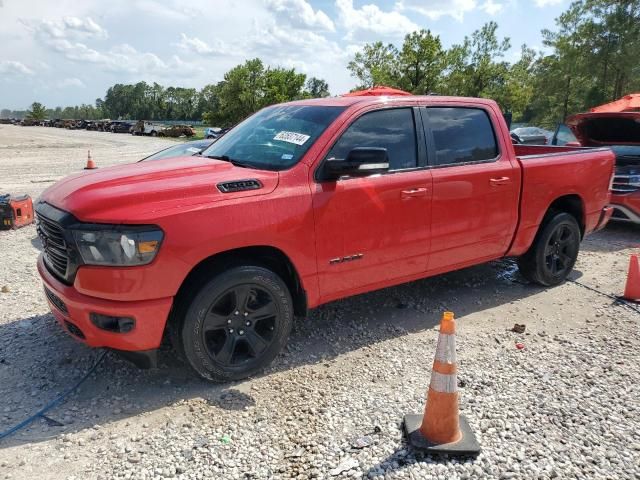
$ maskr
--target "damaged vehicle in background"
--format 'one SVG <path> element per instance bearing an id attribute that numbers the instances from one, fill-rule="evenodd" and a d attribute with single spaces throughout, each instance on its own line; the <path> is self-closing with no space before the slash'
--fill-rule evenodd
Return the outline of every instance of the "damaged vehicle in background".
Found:
<path id="1" fill-rule="evenodd" d="M 548 145 L 550 139 L 553 135 L 553 131 L 546 130 L 538 127 L 528 126 L 513 128 L 510 132 L 516 143 L 532 145 Z"/>
<path id="2" fill-rule="evenodd" d="M 567 124 L 559 126 L 552 141 L 554 145 L 593 147 L 610 147 L 616 155 L 616 171 L 612 186 L 611 206 L 615 208 L 612 219 L 631 222 L 640 224 L 640 111 L 636 112 L 593 112 L 574 115 L 567 119 Z"/>
<path id="3" fill-rule="evenodd" d="M 183 136 L 190 137 L 195 135 L 196 133 L 195 129 L 190 125 L 172 125 L 163 129 L 159 132 L 159 136 L 164 137 L 173 137 L 175 138 Z"/>

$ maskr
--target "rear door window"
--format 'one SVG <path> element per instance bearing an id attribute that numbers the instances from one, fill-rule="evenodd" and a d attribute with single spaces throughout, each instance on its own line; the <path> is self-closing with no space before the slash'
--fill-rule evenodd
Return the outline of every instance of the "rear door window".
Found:
<path id="1" fill-rule="evenodd" d="M 427 123 L 431 131 L 435 153 L 435 158 L 431 161 L 436 165 L 451 165 L 474 162 L 495 160 L 498 155 L 498 148 L 492 124 L 486 111 L 482 109 L 457 107 L 428 107 L 427 112 Z"/>
<path id="2" fill-rule="evenodd" d="M 389 170 L 399 170 L 417 168 L 416 131 L 412 108 L 394 108 L 374 111 L 366 113 L 354 121 L 341 136 L 328 153 L 327 158 L 337 160 L 344 160 L 353 148 L 363 147 L 386 148 L 389 159 Z"/>

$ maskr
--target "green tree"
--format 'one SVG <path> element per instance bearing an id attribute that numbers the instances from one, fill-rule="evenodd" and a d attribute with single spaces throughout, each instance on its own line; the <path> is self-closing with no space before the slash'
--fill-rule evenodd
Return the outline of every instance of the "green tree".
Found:
<path id="1" fill-rule="evenodd" d="M 360 83 L 357 88 L 369 88 L 375 86 L 382 85 L 400 87 L 400 78 L 398 61 L 399 53 L 396 47 L 391 44 L 385 45 L 379 41 L 374 43 L 365 45 L 362 51 L 356 53 L 353 60 L 349 62 L 347 67 L 353 77 L 357 78 Z"/>
<path id="2" fill-rule="evenodd" d="M 514 121 L 522 121 L 526 122 L 530 120 L 533 114 L 530 106 L 535 96 L 535 70 L 537 59 L 536 52 L 525 45 L 521 46 L 521 55 L 519 60 L 510 66 L 504 82 L 503 89 L 500 96 L 501 106 L 504 110 L 512 113 Z"/>
<path id="3" fill-rule="evenodd" d="M 38 121 L 46 119 L 46 107 L 38 102 L 33 102 L 29 110 L 27 110 L 27 119 L 34 120 Z"/>
<path id="4" fill-rule="evenodd" d="M 442 79 L 442 74 L 446 65 L 444 53 L 439 36 L 435 36 L 428 30 L 422 30 L 406 35 L 401 49 L 398 56 L 398 66 L 400 74 L 399 85 L 402 89 L 418 94 L 426 94 L 434 92 L 438 89 Z"/>
<path id="5" fill-rule="evenodd" d="M 304 96 L 303 92 L 303 88 L 305 84 L 306 74 L 297 73 L 295 69 L 269 68 L 264 73 L 262 84 L 263 86 L 263 94 L 259 104 L 260 108 L 274 104 L 301 98 Z"/>
<path id="6" fill-rule="evenodd" d="M 216 122 L 223 126 L 233 125 L 258 110 L 261 104 L 263 92 L 264 68 L 261 59 L 253 59 L 233 68 L 224 75 L 224 80 L 219 83 L 219 108 L 208 117 L 210 122 Z"/>
<path id="7" fill-rule="evenodd" d="M 306 95 L 311 98 L 321 98 L 330 96 L 329 87 L 328 83 L 325 80 L 314 77 L 312 77 L 307 80 L 305 87 Z"/>

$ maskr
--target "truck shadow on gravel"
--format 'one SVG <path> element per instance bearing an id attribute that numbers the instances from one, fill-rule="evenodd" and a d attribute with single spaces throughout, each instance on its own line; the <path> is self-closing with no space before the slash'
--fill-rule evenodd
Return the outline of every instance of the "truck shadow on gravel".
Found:
<path id="1" fill-rule="evenodd" d="M 307 365 L 330 362 L 349 352 L 394 338 L 437 327 L 443 310 L 453 310 L 463 323 L 466 315 L 525 298 L 543 291 L 541 287 L 530 285 L 520 278 L 513 260 L 503 260 L 334 302 L 312 311 L 306 320 L 296 322 L 288 346 L 260 378 L 269 380 L 269 376 Z M 50 411 L 45 419 L 38 419 L 29 427 L 1 441 L 0 448 L 48 440 L 64 434 L 127 419 L 193 398 L 202 398 L 208 403 L 225 410 L 243 410 L 255 404 L 250 392 L 252 380 L 222 385 L 210 384 L 195 377 L 187 366 L 180 362 L 167 347 L 160 352 L 160 367 L 152 370 L 140 370 L 112 353 L 108 354 L 96 371 L 64 402 Z M 37 411 L 79 380 L 90 368 L 101 352 L 87 348 L 70 338 L 55 322 L 50 314 L 45 314 L 0 325 L 0 434 Z"/>

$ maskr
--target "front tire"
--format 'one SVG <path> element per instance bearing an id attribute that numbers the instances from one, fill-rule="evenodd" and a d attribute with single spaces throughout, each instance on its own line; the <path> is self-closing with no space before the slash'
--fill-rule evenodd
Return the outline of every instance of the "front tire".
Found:
<path id="1" fill-rule="evenodd" d="M 567 213 L 556 213 L 548 216 L 535 238 L 534 242 L 526 254 L 518 259 L 519 270 L 524 277 L 531 282 L 546 286 L 554 286 L 564 282 L 574 266 L 579 252 L 581 237 L 581 232 L 576 218 Z"/>
<path id="2" fill-rule="evenodd" d="M 243 379 L 260 371 L 270 364 L 286 344 L 292 327 L 294 315 L 293 304 L 289 290 L 283 280 L 271 270 L 257 266 L 239 266 L 218 274 L 200 289 L 186 309 L 186 313 L 177 333 L 178 349 L 201 378 L 217 382 L 225 382 Z"/>

